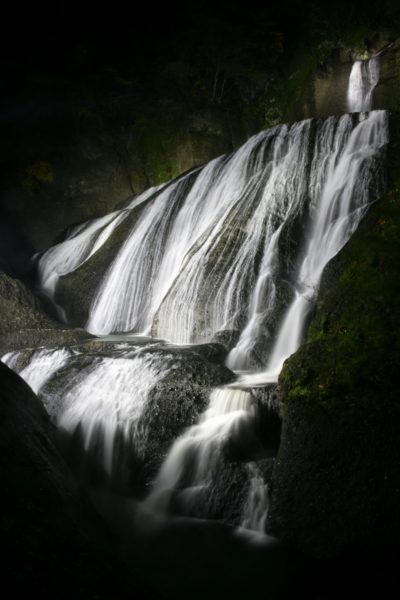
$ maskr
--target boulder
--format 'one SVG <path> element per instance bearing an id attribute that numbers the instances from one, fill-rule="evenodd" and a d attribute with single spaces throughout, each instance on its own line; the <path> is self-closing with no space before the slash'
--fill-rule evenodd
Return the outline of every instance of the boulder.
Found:
<path id="1" fill-rule="evenodd" d="M 23 282 L 10 276 L 4 272 L 0 272 L 0 356 L 4 355 L 6 352 L 28 347 L 34 347 L 48 344 L 63 343 L 76 343 L 89 337 L 87 333 L 82 330 L 69 329 L 64 326 L 47 314 L 42 303 Z"/>

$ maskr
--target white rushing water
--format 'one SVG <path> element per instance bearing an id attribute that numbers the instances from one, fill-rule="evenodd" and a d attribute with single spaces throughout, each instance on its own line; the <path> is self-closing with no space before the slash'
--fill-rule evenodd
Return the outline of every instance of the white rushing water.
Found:
<path id="1" fill-rule="evenodd" d="M 187 176 L 166 187 L 143 212 L 105 276 L 93 302 L 87 327 L 93 334 L 132 330 L 148 334 L 152 328 L 154 334 L 177 343 L 189 343 L 208 340 L 219 330 L 236 328 L 247 312 L 249 320 L 236 357 L 231 366 L 235 368 L 244 368 L 261 325 L 274 314 L 276 295 L 276 281 L 279 277 L 279 237 L 283 227 L 289 225 L 303 210 L 327 171 L 326 162 L 337 159 L 353 126 L 352 120 L 333 117 L 321 126 L 308 120 L 289 126 L 276 127 L 253 137 L 231 157 L 222 157 L 211 162 L 199 172 Z"/>
<path id="2" fill-rule="evenodd" d="M 232 435 L 233 428 L 238 428 L 246 421 L 252 418 L 252 408 L 253 402 L 250 392 L 221 388 L 211 392 L 209 408 L 202 416 L 198 424 L 188 429 L 172 446 L 158 474 L 151 493 L 145 502 L 146 508 L 158 513 L 167 513 L 169 508 L 172 496 L 177 492 L 183 476 L 189 473 L 190 485 L 186 484 L 180 495 L 180 501 L 183 509 L 189 512 L 201 496 L 210 489 L 216 470 L 220 466 L 221 456 L 224 444 Z"/>
<path id="3" fill-rule="evenodd" d="M 275 296 L 276 290 L 274 273 L 279 262 L 281 252 L 279 246 L 280 237 L 284 223 L 274 231 L 274 233 L 265 247 L 257 281 L 251 293 L 246 325 L 235 348 L 230 352 L 227 363 L 231 369 L 239 371 L 247 368 L 253 347 L 262 324 L 269 313 L 273 314 L 275 306 Z M 309 170 L 308 192 L 311 209 L 319 203 L 320 196 L 323 194 L 335 165 L 342 155 L 353 129 L 353 123 L 350 115 L 345 115 L 341 118 L 333 117 L 326 119 L 322 126 L 317 129 L 314 144 L 315 149 Z"/>
<path id="4" fill-rule="evenodd" d="M 311 217 L 312 221 L 303 258 L 299 270 L 295 288 L 295 296 L 282 322 L 266 370 L 260 373 L 243 377 L 241 383 L 248 385 L 255 385 L 276 381 L 286 358 L 296 351 L 303 339 L 306 321 L 315 300 L 324 267 L 344 246 L 356 229 L 374 197 L 371 193 L 371 189 L 375 191 L 375 179 L 377 175 L 373 165 L 375 159 L 388 142 L 388 119 L 386 111 L 376 111 L 362 115 L 359 124 L 353 129 L 339 158 L 331 162 L 328 174 L 317 204 L 312 206 Z"/>
<path id="5" fill-rule="evenodd" d="M 368 189 L 374 156 L 385 142 L 384 112 L 378 112 L 369 117 L 345 115 L 275 127 L 253 137 L 234 154 L 218 158 L 170 183 L 145 193 L 124 209 L 75 229 L 66 240 L 44 253 L 39 262 L 42 288 L 53 297 L 57 280 L 91 259 L 133 208 L 138 210 L 137 217 L 105 273 L 93 298 L 86 327 L 92 333 L 101 335 L 118 332 L 133 332 L 160 337 L 176 343 L 208 342 L 218 331 L 233 330 L 240 332 L 239 341 L 229 357 L 228 366 L 239 372 L 254 368 L 254 350 L 259 339 L 271 341 L 276 335 L 277 311 L 282 311 L 282 303 L 299 296 L 298 308 L 306 295 L 301 289 L 308 286 L 319 287 L 314 276 L 348 239 L 357 224 L 353 204 L 347 204 L 356 181 L 359 205 L 369 203 L 363 188 Z M 370 105 L 379 68 L 378 57 L 353 67 L 349 88 L 354 107 L 361 100 L 364 106 Z M 304 249 L 308 215 L 319 223 L 312 235 L 327 246 L 313 275 L 305 262 L 302 274 L 295 272 Z M 344 234 L 333 249 L 334 230 L 329 243 L 322 232 L 337 216 L 334 210 L 324 216 L 323 210 L 334 202 Z M 273 365 L 276 372 L 280 367 L 283 351 L 276 355 Z M 298 320 L 299 329 L 293 340 L 301 338 L 303 328 Z M 299 236 L 298 247 L 291 247 L 291 240 Z M 347 205 L 349 228 L 343 221 Z M 284 272 L 285 264 L 291 264 L 292 273 Z M 346 175 L 345 189 L 341 190 L 341 178 Z M 363 72 L 362 85 L 356 75 Z M 265 356 L 255 359 L 265 361 Z"/>
<path id="6" fill-rule="evenodd" d="M 45 385 L 58 370 L 65 366 L 71 354 L 69 350 L 65 348 L 50 349 L 44 348 L 35 351 L 26 366 L 18 370 L 18 360 L 20 356 L 20 352 L 18 351 L 6 354 L 0 359 L 8 366 L 19 373 L 19 374 L 32 389 L 36 394 L 40 392 L 41 388 Z"/>
<path id="7" fill-rule="evenodd" d="M 173 275 L 170 269 L 161 269 L 161 259 L 168 244 L 168 237 L 181 197 L 188 188 L 193 178 L 193 174 L 188 174 L 165 188 L 157 197 L 142 213 L 138 221 L 111 265 L 102 282 L 92 305 L 88 322 L 86 326 L 91 333 L 100 334 L 133 330 L 140 333 L 149 333 L 156 282 L 160 281 Z"/>
<path id="8" fill-rule="evenodd" d="M 54 297 L 58 281 L 60 277 L 77 269 L 101 248 L 131 211 L 157 192 L 159 188 L 151 188 L 132 200 L 125 209 L 118 210 L 104 216 L 72 228 L 66 239 L 51 247 L 38 258 L 38 273 L 41 291 L 46 294 L 55 304 Z M 60 317 L 67 320 L 60 306 Z"/>
<path id="9" fill-rule="evenodd" d="M 210 339 L 216 331 L 235 327 L 249 289 L 256 284 L 255 262 L 261 248 L 270 246 L 276 230 L 286 221 L 294 217 L 302 208 L 307 192 L 307 180 L 302 176 L 307 166 L 308 154 L 302 151 L 311 141 L 311 121 L 304 121 L 290 127 L 284 126 L 275 128 L 253 138 L 239 150 L 225 167 L 219 180 L 213 183 L 207 194 L 214 215 L 206 238 L 202 239 L 193 248 L 157 315 L 157 333 L 163 337 L 187 343 L 203 339 Z M 216 214 L 215 206 L 223 208 L 222 214 Z M 272 292 L 269 303 L 273 304 Z"/>
<path id="10" fill-rule="evenodd" d="M 152 391 L 158 383 L 170 372 L 170 357 L 167 353 L 161 354 L 156 352 L 146 353 L 143 348 L 136 348 L 131 346 L 108 357 L 92 357 L 88 359 L 77 350 L 72 351 L 66 348 L 41 348 L 33 352 L 27 365 L 23 350 L 5 354 L 1 360 L 20 375 L 39 396 L 58 427 L 72 435 L 78 429 L 86 451 L 92 450 L 97 453 L 97 457 L 107 472 L 112 475 L 115 465 L 115 452 L 119 440 L 132 445 L 139 456 L 144 452 L 147 436 L 147 427 L 142 418 Z M 46 389 L 46 385 L 55 374 L 60 374 L 64 382 L 64 387 L 56 386 L 56 392 Z M 79 356 L 81 362 L 73 363 Z M 67 367 L 67 377 L 62 371 Z"/>
<path id="11" fill-rule="evenodd" d="M 57 420 L 58 426 L 72 435 L 78 427 L 84 440 L 84 449 L 100 448 L 101 458 L 104 468 L 111 475 L 115 466 L 114 454 L 118 437 L 121 434 L 124 441 L 134 443 L 135 451 L 140 455 L 145 445 L 146 437 L 146 426 L 140 421 L 152 391 L 160 380 L 166 376 L 168 369 L 157 354 L 145 355 L 129 351 L 125 356 L 101 358 L 78 376 L 74 386 L 66 392 L 63 398 L 63 409 Z"/>
<path id="12" fill-rule="evenodd" d="M 258 466 L 254 463 L 249 463 L 247 467 L 250 477 L 249 490 L 247 500 L 244 506 L 242 523 L 240 527 L 253 531 L 264 533 L 265 529 L 269 505 L 268 490 L 268 484 L 265 483 L 264 478 Z"/>
<path id="13" fill-rule="evenodd" d="M 363 112 L 372 110 L 373 94 L 374 90 L 379 81 L 380 68 L 379 61 L 379 57 L 376 56 L 366 61 L 357 61 L 353 64 L 350 76 L 347 99 L 349 112 Z"/>

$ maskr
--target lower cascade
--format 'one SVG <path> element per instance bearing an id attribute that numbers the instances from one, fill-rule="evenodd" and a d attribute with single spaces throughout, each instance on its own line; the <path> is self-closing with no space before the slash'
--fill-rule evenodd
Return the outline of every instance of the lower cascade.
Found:
<path id="1" fill-rule="evenodd" d="M 210 499 L 211 487 L 220 467 L 224 445 L 229 439 L 232 433 L 232 428 L 238 428 L 251 418 L 252 399 L 249 392 L 238 390 L 215 389 L 211 394 L 209 407 L 202 416 L 199 423 L 191 428 L 181 437 L 173 445 L 157 477 L 152 491 L 145 504 L 155 512 L 166 512 L 184 477 L 185 486 L 179 497 L 180 510 L 187 513 L 196 512 L 196 505 L 204 507 L 204 503 Z"/>
<path id="2" fill-rule="evenodd" d="M 135 452 L 140 454 L 145 444 L 147 431 L 144 416 L 150 393 L 162 379 L 166 377 L 170 369 L 168 354 L 150 353 L 140 347 L 133 346 L 126 348 L 117 346 L 111 356 L 86 356 L 78 349 L 39 349 L 30 356 L 25 358 L 24 352 L 9 353 L 1 358 L 7 365 L 17 370 L 30 386 L 42 399 L 47 409 L 59 428 L 71 436 L 78 434 L 81 437 L 84 451 L 97 453 L 99 461 L 110 477 L 122 456 L 116 456 L 121 445 L 118 438 L 122 438 L 122 444 L 127 444 L 135 447 Z M 135 390 L 135 401 L 132 403 L 132 390 Z M 74 378 L 70 377 L 71 369 L 74 374 Z M 28 364 L 24 366 L 26 359 Z"/>
<path id="3" fill-rule="evenodd" d="M 263 533 L 265 529 L 268 507 L 268 485 L 265 483 L 263 475 L 255 464 L 249 462 L 248 469 L 250 476 L 250 484 L 248 497 L 244 506 L 243 519 L 241 525 L 242 528 Z"/>
<path id="4" fill-rule="evenodd" d="M 325 266 L 347 243 L 371 205 L 383 193 L 385 181 L 381 166 L 388 140 L 388 116 L 385 110 L 372 110 L 373 91 L 379 79 L 379 60 L 355 63 L 349 81 L 348 102 L 350 111 L 365 111 L 277 126 L 253 137 L 234 153 L 214 160 L 156 188 L 152 188 L 110 214 L 71 229 L 65 239 L 36 257 L 41 292 L 53 301 L 61 318 L 97 336 L 84 344 L 10 352 L 1 359 L 24 378 L 41 399 L 63 436 L 63 445 L 78 446 L 81 461 L 96 465 L 95 485 L 100 480 L 134 495 L 143 511 L 168 517 L 179 515 L 221 520 L 246 529 L 264 533 L 268 508 L 268 481 L 275 444 L 259 440 L 261 422 L 278 419 L 272 393 L 285 360 L 302 344 Z M 78 281 L 85 281 L 78 312 L 71 301 Z"/>

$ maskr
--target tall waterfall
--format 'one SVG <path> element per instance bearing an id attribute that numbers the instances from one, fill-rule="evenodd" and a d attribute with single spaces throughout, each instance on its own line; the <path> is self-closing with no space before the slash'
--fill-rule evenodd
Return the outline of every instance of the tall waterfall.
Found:
<path id="1" fill-rule="evenodd" d="M 331 118 L 324 122 L 303 121 L 290 126 L 279 126 L 255 136 L 233 155 L 216 159 L 198 173 L 190 174 L 167 187 L 145 209 L 106 274 L 94 299 L 87 327 L 94 334 L 133 330 L 144 333 L 153 333 L 176 343 L 190 343 L 210 339 L 218 330 L 242 329 L 249 315 L 244 353 L 231 365 L 239 369 L 248 366 L 247 357 L 261 328 L 268 337 L 282 282 L 280 278 L 282 251 L 279 245 L 280 234 L 307 210 L 310 202 L 315 204 L 331 176 L 332 167 L 346 151 L 352 131 L 361 126 L 349 116 Z"/>
<path id="2" fill-rule="evenodd" d="M 372 96 L 379 77 L 379 63 L 376 57 L 367 62 L 356 61 L 349 80 L 348 105 L 354 113 L 278 126 L 254 136 L 236 152 L 216 159 L 132 200 L 126 207 L 71 230 L 67 238 L 37 258 L 42 289 L 56 301 L 57 281 L 94 260 L 111 236 L 121 235 L 116 255 L 112 257 L 92 299 L 87 329 L 97 335 L 123 332 L 150 333 L 180 344 L 211 340 L 215 334 L 228 331 L 236 341 L 228 356 L 227 365 L 241 375 L 238 382 L 212 391 L 209 406 L 199 421 L 174 442 L 161 468 L 145 505 L 152 510 L 167 513 L 177 499 L 181 512 L 188 514 L 209 500 L 210 491 L 225 459 L 226 444 L 238 430 L 253 428 L 255 420 L 254 386 L 276 381 L 284 362 L 301 344 L 325 266 L 347 243 L 371 204 L 382 193 L 384 185 L 381 162 L 388 139 L 388 117 L 386 111 L 372 111 Z M 119 432 L 133 440 L 139 453 L 146 429 L 143 418 L 150 394 L 167 374 L 175 358 L 130 349 L 108 357 L 104 354 L 94 357 L 87 368 L 77 368 L 74 381 L 62 395 L 62 409 L 57 415 L 58 425 L 71 433 L 81 429 L 86 449 L 101 447 L 103 466 L 111 475 L 115 461 L 115 443 Z M 31 356 L 29 364 L 18 368 L 18 354 L 9 354 L 3 359 L 41 393 L 55 373 L 61 375 L 66 363 L 73 364 L 75 350 L 39 350 Z M 240 520 L 243 526 L 263 531 L 268 504 L 267 487 L 257 464 L 250 462 L 242 471 L 248 490 Z"/>
<path id="3" fill-rule="evenodd" d="M 303 176 L 308 164 L 308 152 L 303 150 L 312 142 L 312 122 L 307 121 L 291 126 L 281 126 L 255 136 L 233 155 L 213 160 L 198 174 L 190 188 L 186 177 L 167 188 L 143 214 L 107 273 L 94 300 L 87 328 L 94 333 L 132 330 L 147 332 L 152 328 L 157 335 L 178 343 L 188 343 L 210 338 L 217 330 L 236 327 L 249 286 L 255 284 L 257 255 L 279 226 L 299 212 L 306 199 L 307 183 Z"/>
<path id="4" fill-rule="evenodd" d="M 241 377 L 239 384 L 250 387 L 276 381 L 285 359 L 297 350 L 303 338 L 306 319 L 315 300 L 324 267 L 343 247 L 359 224 L 375 194 L 382 191 L 383 183 L 380 179 L 380 166 L 376 161 L 388 141 L 388 121 L 386 111 L 376 111 L 369 114 L 361 114 L 356 126 L 351 126 L 354 116 L 344 115 L 336 124 L 334 118 L 327 119 L 321 128 L 317 130 L 315 144 L 319 151 L 314 153 L 310 168 L 311 192 L 308 234 L 301 253 L 294 285 L 295 293 L 280 326 L 267 367 L 263 372 Z M 213 391 L 210 398 L 210 406 L 199 425 L 194 426 L 175 442 L 161 469 L 152 493 L 147 502 L 149 507 L 167 510 L 174 494 L 180 493 L 183 510 L 188 510 L 202 492 L 212 485 L 212 476 L 227 440 L 242 423 L 252 419 L 252 405 L 249 391 L 228 387 Z M 237 345 L 228 355 L 228 365 L 234 368 L 244 364 L 264 311 L 261 291 L 271 277 L 273 263 L 278 253 L 278 239 L 283 225 L 278 225 L 265 248 L 257 281 L 249 303 L 248 320 Z M 257 468 L 250 463 L 248 467 L 250 475 L 248 496 L 241 526 L 259 531 L 264 530 L 268 506 L 267 486 Z M 244 399 L 242 410 L 237 412 L 238 399 Z M 349 81 L 350 93 L 355 80 L 353 76 Z M 223 406 L 223 410 L 214 415 L 216 406 Z M 185 468 L 192 475 L 185 481 Z M 370 89 L 364 89 L 364 95 L 370 94 Z"/>

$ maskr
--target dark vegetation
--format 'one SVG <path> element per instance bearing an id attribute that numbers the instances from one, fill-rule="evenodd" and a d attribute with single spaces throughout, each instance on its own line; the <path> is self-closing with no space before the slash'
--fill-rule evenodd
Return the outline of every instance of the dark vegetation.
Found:
<path id="1" fill-rule="evenodd" d="M 332 109 L 313 97 L 316 72 L 323 78 L 332 70 L 332 59 L 349 65 L 353 58 L 375 50 L 399 35 L 400 21 L 397 1 L 371 2 L 340 0 L 334 3 L 296 0 L 281 2 L 274 1 L 241 3 L 181 2 L 155 8 L 140 6 L 130 19 L 122 7 L 114 6 L 103 12 L 96 6 L 86 18 L 74 4 L 57 5 L 57 14 L 50 15 L 36 6 L 26 10 L 23 21 L 9 7 L 4 20 L 8 35 L 2 37 L 3 79 L 4 91 L 0 97 L 3 134 L 0 154 L 1 166 L 2 256 L 8 268 L 24 275 L 27 255 L 48 245 L 66 225 L 102 214 L 128 196 L 238 146 L 253 133 L 276 123 L 315 115 Z"/>

